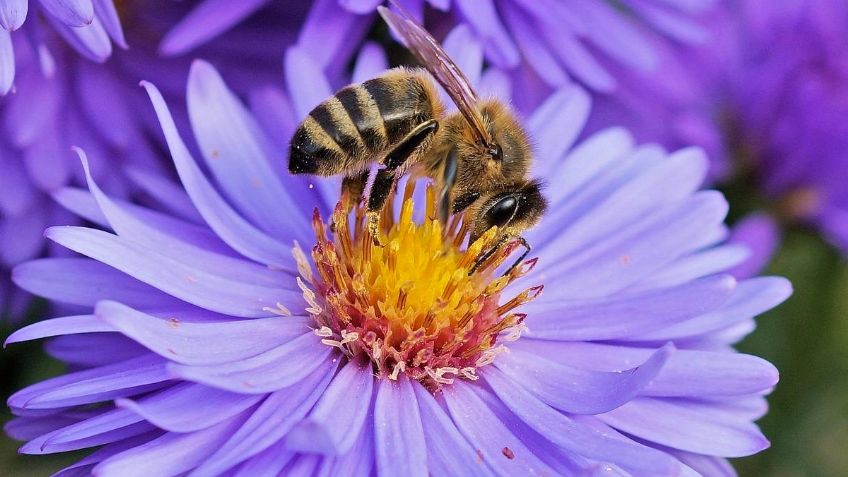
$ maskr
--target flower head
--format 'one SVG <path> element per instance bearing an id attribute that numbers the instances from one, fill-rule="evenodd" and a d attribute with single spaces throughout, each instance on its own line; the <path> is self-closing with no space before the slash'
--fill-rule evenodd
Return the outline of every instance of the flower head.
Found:
<path id="1" fill-rule="evenodd" d="M 491 270 L 500 259 L 469 274 L 468 262 L 489 239 L 463 245 L 457 217 L 445 229 L 427 213 L 427 195 L 404 193 L 395 213 L 386 212 L 382 249 L 363 237 L 361 214 L 332 213 L 339 189 L 279 173 L 283 159 L 258 122 L 207 63 L 194 64 L 189 80 L 187 110 L 209 179 L 183 141 L 160 92 L 146 83 L 184 189 L 151 190 L 179 205 L 183 214 L 163 213 L 109 197 L 89 175 L 90 192 L 111 232 L 77 227 L 51 228 L 48 238 L 89 258 L 47 258 L 16 267 L 15 282 L 33 293 L 93 310 L 88 314 L 46 320 L 14 333 L 9 342 L 54 336 L 54 353 L 80 370 L 23 389 L 8 399 L 15 418 L 5 429 L 26 441 L 22 453 L 49 453 L 100 447 L 71 468 L 103 475 L 327 474 L 380 475 L 574 475 L 601 471 L 648 475 L 671 475 L 729 469 L 725 458 L 754 454 L 768 445 L 753 422 L 766 410 L 763 396 L 777 383 L 776 369 L 762 359 L 734 352 L 730 345 L 753 329 L 752 317 L 786 299 L 790 286 L 781 278 L 757 278 L 738 283 L 720 272 L 744 259 L 745 250 L 723 244 L 726 204 L 719 193 L 699 190 L 707 160 L 695 149 L 669 154 L 657 146 L 636 146 L 625 130 L 607 130 L 572 148 L 588 112 L 588 95 L 573 87 L 558 92 L 526 121 L 542 152 L 534 171 L 550 181 L 551 214 L 527 236 L 539 258 L 502 278 Z"/>

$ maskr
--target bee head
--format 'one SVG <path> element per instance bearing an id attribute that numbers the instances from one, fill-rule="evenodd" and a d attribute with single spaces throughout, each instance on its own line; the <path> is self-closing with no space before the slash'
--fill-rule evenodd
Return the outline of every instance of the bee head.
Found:
<path id="1" fill-rule="evenodd" d="M 468 216 L 473 220 L 471 238 L 471 243 L 492 227 L 498 227 L 498 236 L 518 237 L 524 231 L 534 226 L 540 219 L 547 209 L 547 201 L 541 193 L 541 185 L 539 181 L 533 180 L 515 183 L 504 186 L 499 190 L 477 200 L 468 210 Z"/>
<path id="2" fill-rule="evenodd" d="M 458 174 L 458 185 L 463 189 L 490 189 L 502 183 L 518 181 L 526 177 L 532 160 L 532 155 L 528 137 L 515 114 L 502 102 L 495 100 L 484 100 L 479 103 L 478 108 L 484 124 L 491 139 L 487 142 L 481 141 L 473 126 L 459 113 L 450 116 L 443 125 L 446 133 L 443 149 L 448 150 L 455 147 L 461 162 Z"/>

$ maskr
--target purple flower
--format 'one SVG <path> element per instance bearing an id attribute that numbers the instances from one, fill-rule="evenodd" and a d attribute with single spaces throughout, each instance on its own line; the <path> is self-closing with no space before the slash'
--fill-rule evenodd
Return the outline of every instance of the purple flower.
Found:
<path id="1" fill-rule="evenodd" d="M 400 185 L 416 202 L 399 201 L 394 215 L 384 217 L 385 247 L 374 246 L 356 217 L 334 211 L 338 187 L 286 175 L 284 155 L 266 125 L 293 123 L 301 116 L 270 113 L 309 107 L 298 98 L 320 89 L 321 77 L 288 70 L 289 97 L 267 89 L 245 108 L 210 64 L 196 61 L 188 78 L 188 112 L 201 162 L 186 145 L 160 92 L 146 83 L 183 186 L 151 188 L 149 192 L 181 213 L 164 213 L 109 197 L 89 175 L 90 196 L 77 194 L 77 208 L 110 230 L 54 226 L 47 238 L 88 258 L 46 258 L 16 267 L 15 282 L 30 292 L 84 308 L 81 314 L 38 322 L 10 336 L 8 343 L 51 337 L 47 349 L 76 370 L 18 391 L 8 402 L 16 418 L 5 427 L 9 435 L 27 441 L 21 452 L 39 454 L 98 447 L 93 453 L 59 475 L 92 472 L 99 475 L 522 475 L 569 475 L 605 472 L 639 475 L 712 475 L 733 473 L 725 458 L 754 454 L 769 445 L 753 422 L 766 411 L 764 397 L 777 382 L 777 371 L 765 360 L 734 352 L 731 346 L 753 328 L 753 317 L 783 301 L 791 291 L 787 280 L 769 277 L 738 281 L 721 272 L 745 258 L 745 249 L 723 244 L 727 206 L 719 192 L 697 190 L 708 168 L 704 155 L 693 148 L 670 153 L 654 145 L 638 146 L 624 129 L 605 130 L 575 145 L 590 108 L 590 98 L 577 87 L 562 88 L 525 121 L 538 145 L 534 174 L 549 179 L 550 214 L 527 237 L 538 256 L 500 280 L 490 266 L 468 274 L 475 252 L 463 249 L 456 219 L 447 232 L 426 216 L 423 190 Z M 307 64 L 296 48 L 288 64 Z"/>
<path id="2" fill-rule="evenodd" d="M 667 48 L 661 70 L 653 79 L 624 72 L 623 89 L 614 97 L 601 98 L 591 129 L 601 129 L 611 122 L 628 125 L 640 139 L 657 141 L 671 148 L 682 143 L 697 144 L 710 151 L 713 178 L 718 181 L 753 179 L 761 195 L 768 199 L 768 213 L 786 223 L 806 223 L 818 229 L 824 237 L 844 252 L 848 249 L 848 194 L 844 185 L 848 177 L 848 132 L 842 119 L 848 112 L 848 55 L 842 47 L 848 39 L 848 10 L 840 0 L 785 2 L 778 6 L 757 0 L 734 0 L 717 11 L 706 25 L 713 40 L 700 47 Z M 762 246 L 773 247 L 773 237 L 763 237 Z"/>
<path id="3" fill-rule="evenodd" d="M 653 44 L 658 40 L 687 43 L 700 43 L 706 39 L 706 33 L 699 23 L 699 17 L 713 8 L 716 0 L 677 1 L 639 0 L 610 1 L 548 0 L 400 0 L 401 4 L 416 18 L 424 18 L 425 5 L 433 7 L 433 15 L 428 16 L 427 26 L 438 33 L 443 33 L 459 24 L 464 25 L 483 42 L 487 59 L 496 67 L 514 72 L 535 92 L 541 92 L 537 102 L 550 91 L 576 81 L 597 92 L 608 93 L 616 89 L 619 82 L 615 74 L 617 66 L 652 73 L 659 65 L 661 59 Z M 324 42 L 312 41 L 312 53 L 326 60 L 322 64 L 345 63 L 351 44 L 350 38 L 358 38 L 374 17 L 370 15 L 384 0 L 318 0 L 310 17 L 301 34 L 302 39 L 321 37 Z M 333 3 L 339 4 L 351 13 L 338 12 Z"/>
<path id="4" fill-rule="evenodd" d="M 127 47 L 118 13 L 112 0 L 43 0 L 33 3 L 34 8 L 30 9 L 29 0 L 3 0 L 0 4 L 0 68 L 0 95 L 4 95 L 10 91 L 14 83 L 16 75 L 16 56 L 22 55 L 18 50 L 26 44 L 35 48 L 45 69 L 52 69 L 50 54 L 44 47 L 44 39 L 46 35 L 42 28 L 47 24 L 79 54 L 95 62 L 105 62 L 112 53 L 112 41 L 123 48 Z M 12 37 L 11 33 L 20 29 L 21 33 Z M 28 14 L 31 18 L 25 24 Z"/>
<path id="5" fill-rule="evenodd" d="M 54 192 L 66 184 L 86 182 L 69 148 L 78 145 L 90 153 L 92 171 L 100 184 L 114 197 L 140 197 L 156 177 L 169 175 L 169 166 L 160 158 L 162 145 L 156 138 L 158 126 L 143 93 L 137 86 L 141 78 L 154 79 L 169 95 L 182 101 L 188 58 L 161 58 L 157 51 L 159 38 L 172 39 L 162 47 L 172 53 L 196 46 L 199 52 L 231 74 L 241 91 L 277 82 L 281 72 L 278 63 L 285 44 L 293 43 L 297 28 L 284 24 L 270 28 L 260 19 L 251 19 L 228 33 L 225 39 L 198 46 L 213 33 L 192 24 L 198 13 L 188 13 L 188 6 L 175 4 L 167 8 L 133 5 L 123 9 L 120 13 L 127 23 L 126 37 L 133 46 L 132 50 L 116 52 L 106 64 L 96 64 L 83 57 L 48 32 L 25 41 L 25 35 L 15 40 L 16 73 L 14 92 L 0 98 L 0 263 L 0 316 L 20 320 L 28 300 L 11 286 L 8 275 L 13 266 L 45 253 L 41 235 L 47 225 L 74 223 L 74 219 L 53 201 L 67 202 L 66 195 Z M 305 13 L 305 7 L 290 7 L 290 21 L 298 21 Z M 231 26 L 235 22 L 223 5 L 214 12 Z M 107 1 L 95 1 L 98 10 L 112 4 Z M 194 11 L 206 11 L 201 5 Z M 6 7 L 16 2 L 0 3 Z"/>

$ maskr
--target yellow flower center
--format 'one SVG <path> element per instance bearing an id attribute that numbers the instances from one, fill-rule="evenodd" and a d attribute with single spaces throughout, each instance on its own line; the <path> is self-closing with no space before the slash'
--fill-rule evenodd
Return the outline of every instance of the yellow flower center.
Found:
<path id="1" fill-rule="evenodd" d="M 364 208 L 360 205 L 350 214 L 342 199 L 334 212 L 332 226 L 326 225 L 316 210 L 313 221 L 317 242 L 311 254 L 318 273 L 314 276 L 303 253 L 296 250 L 302 278 L 310 285 L 301 284 L 317 326 L 316 332 L 325 344 L 338 347 L 351 359 L 371 360 L 376 376 L 394 379 L 402 372 L 434 389 L 457 378 L 476 379 L 476 369 L 490 363 L 501 349 L 499 340 L 518 338 L 525 316 L 512 310 L 539 295 L 542 286 L 530 288 L 501 304 L 501 292 L 513 281 L 531 270 L 536 260 L 528 260 L 502 276 L 503 265 L 517 244 L 508 243 L 475 269 L 475 262 L 481 254 L 497 244 L 495 228 L 467 247 L 468 230 L 459 216 L 452 217 L 445 229 L 435 217 L 436 198 L 432 187 L 428 187 L 426 218 L 420 224 L 413 220 L 413 181 L 409 181 L 399 218 L 394 219 L 392 203 L 387 204 L 381 218 L 380 243 L 376 244 L 367 230 Z"/>

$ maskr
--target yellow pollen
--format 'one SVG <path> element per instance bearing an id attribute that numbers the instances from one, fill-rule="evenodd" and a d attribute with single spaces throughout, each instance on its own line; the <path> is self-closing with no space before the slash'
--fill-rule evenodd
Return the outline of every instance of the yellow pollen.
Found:
<path id="1" fill-rule="evenodd" d="M 509 242 L 472 272 L 476 260 L 484 252 L 498 245 L 497 230 L 493 228 L 467 247 L 468 228 L 460 216 L 452 216 L 445 228 L 436 218 L 436 195 L 432 187 L 427 188 L 426 218 L 419 223 L 413 219 L 413 201 L 414 181 L 409 181 L 398 218 L 393 215 L 393 195 L 380 217 L 379 240 L 375 241 L 369 232 L 364 206 L 348 207 L 346 197 L 336 207 L 331 225 L 325 224 L 316 210 L 313 221 L 317 241 L 311 253 L 317 273 L 313 274 L 304 253 L 296 246 L 295 254 L 303 280 L 298 280 L 308 305 L 307 310 L 316 321 L 316 333 L 325 344 L 340 348 L 350 359 L 371 360 L 376 376 L 396 380 L 401 372 L 433 389 L 457 379 L 477 380 L 476 369 L 492 362 L 501 349 L 499 341 L 517 339 L 523 327 L 524 314 L 511 312 L 517 307 L 535 298 L 541 291 L 541 286 L 528 289 L 507 300 L 501 300 L 501 292 L 512 282 L 532 270 L 536 260 L 528 260 L 502 276 L 503 266 L 515 247 Z"/>

